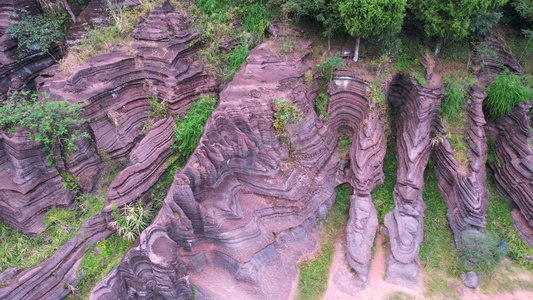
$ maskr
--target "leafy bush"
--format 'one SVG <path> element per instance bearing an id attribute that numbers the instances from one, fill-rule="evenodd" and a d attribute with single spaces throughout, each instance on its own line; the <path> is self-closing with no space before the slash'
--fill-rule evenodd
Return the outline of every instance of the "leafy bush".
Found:
<path id="1" fill-rule="evenodd" d="M 217 99 L 207 96 L 203 96 L 192 105 L 184 118 L 176 121 L 177 125 L 174 131 L 174 143 L 171 147 L 174 152 L 178 151 L 180 154 L 180 159 L 183 163 L 187 161 L 194 151 L 202 135 L 205 124 L 217 105 Z"/>
<path id="2" fill-rule="evenodd" d="M 318 115 L 323 115 L 324 117 L 328 117 L 327 109 L 328 107 L 329 99 L 328 95 L 324 94 L 325 93 L 320 93 L 315 99 L 315 107 Z"/>
<path id="3" fill-rule="evenodd" d="M 488 95 L 484 102 L 484 106 L 489 112 L 489 118 L 496 118 L 502 116 L 507 116 L 511 114 L 513 107 L 520 103 L 533 99 L 533 89 L 532 78 L 529 74 L 521 77 L 506 70 L 500 74 L 485 90 Z"/>
<path id="4" fill-rule="evenodd" d="M 466 230 L 461 235 L 461 241 L 458 248 L 462 255 L 461 258 L 461 262 L 464 267 L 468 269 L 480 270 L 488 270 L 500 263 L 503 257 L 503 252 L 500 251 L 498 247 L 498 241 L 489 233 L 484 234 L 474 230 Z"/>
<path id="5" fill-rule="evenodd" d="M 127 205 L 123 207 L 122 212 L 119 212 L 119 209 L 113 205 L 113 210 L 112 215 L 117 219 L 109 224 L 116 229 L 119 236 L 128 241 L 134 241 L 140 234 L 150 223 L 153 217 L 153 214 L 151 210 L 147 210 L 142 207 L 142 203 L 138 202 L 136 206 Z"/>
<path id="6" fill-rule="evenodd" d="M 299 109 L 288 100 L 284 100 L 284 97 L 278 98 L 273 98 L 275 105 L 273 109 L 273 114 L 274 120 L 273 125 L 276 131 L 276 135 L 283 141 L 287 141 L 289 137 L 288 124 L 293 123 L 297 123 L 301 121 L 301 113 Z"/>
<path id="7" fill-rule="evenodd" d="M 151 110 L 146 112 L 149 118 L 150 119 L 142 123 L 142 133 L 146 133 L 150 130 L 154 123 L 162 119 L 167 118 L 168 112 L 167 114 L 168 104 L 165 100 L 158 101 L 160 100 L 156 97 L 152 97 L 149 102 L 150 104 Z"/>
<path id="8" fill-rule="evenodd" d="M 19 127 L 28 127 L 32 132 L 29 137 L 35 141 L 44 143 L 44 150 L 48 152 L 47 158 L 49 166 L 58 158 L 53 154 L 52 149 L 54 145 L 59 145 L 67 159 L 69 154 L 78 149 L 74 142 L 80 137 L 89 137 L 87 133 L 81 133 L 80 130 L 75 128 L 88 121 L 80 118 L 80 116 L 83 111 L 80 104 L 75 104 L 71 105 L 68 101 L 44 102 L 38 101 L 36 93 L 30 94 L 29 90 L 28 92 L 15 92 L 11 96 L 0 108 L 0 125 L 7 125 L 7 132 L 13 134 Z M 43 94 L 45 98 L 49 98 L 49 94 Z"/>
<path id="9" fill-rule="evenodd" d="M 32 16 L 26 9 L 16 11 L 9 16 L 9 19 L 15 19 L 19 21 L 18 23 L 10 25 L 7 30 L 11 37 L 17 38 L 18 42 L 19 56 L 23 57 L 35 51 L 46 52 L 52 56 L 49 52 L 52 43 L 56 41 L 61 41 L 64 37 L 64 33 L 62 28 L 64 20 L 59 18 L 44 18 L 42 15 Z"/>
<path id="10" fill-rule="evenodd" d="M 341 157 L 346 157 L 349 153 L 349 148 L 351 144 L 351 135 L 347 133 L 340 138 L 340 142 L 339 155 Z"/>
<path id="11" fill-rule="evenodd" d="M 340 52 L 336 52 L 335 54 L 331 54 L 331 56 L 324 61 L 320 62 L 317 66 L 317 70 L 320 76 L 326 81 L 328 77 L 330 83 L 332 79 L 332 73 L 338 68 L 344 66 L 344 64 L 341 57 L 340 56 Z"/>

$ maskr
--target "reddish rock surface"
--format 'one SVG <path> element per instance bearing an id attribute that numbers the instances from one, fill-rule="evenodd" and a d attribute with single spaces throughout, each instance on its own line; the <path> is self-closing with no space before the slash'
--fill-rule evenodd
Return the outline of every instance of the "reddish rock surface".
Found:
<path id="1" fill-rule="evenodd" d="M 489 194 L 486 181 L 486 168 L 487 148 L 484 128 L 485 120 L 482 109 L 482 103 L 486 95 L 481 87 L 475 85 L 468 93 L 467 105 L 468 109 L 468 144 L 470 148 L 467 154 L 469 161 L 468 166 L 461 166 L 453 156 L 454 150 L 446 138 L 444 129 L 439 121 L 437 127 L 437 133 L 432 142 L 433 149 L 431 157 L 434 162 L 440 190 L 443 198 L 446 202 L 448 209 L 447 216 L 457 244 L 461 243 L 461 233 L 466 229 L 471 228 L 483 231 L 487 224 L 485 216 L 489 201 Z"/>
<path id="2" fill-rule="evenodd" d="M 21 129 L 11 136 L 0 131 L 0 219 L 14 228 L 24 233 L 35 234 L 42 232 L 45 228 L 41 223 L 43 216 L 49 209 L 69 207 L 73 203 L 75 194 L 62 186 L 66 183 L 55 167 L 48 165 L 42 143 L 38 143 L 29 139 L 27 130 Z"/>
<path id="3" fill-rule="evenodd" d="M 492 165 L 494 172 L 497 187 L 507 201 L 513 202 L 520 208 L 520 213 L 515 212 L 512 215 L 515 221 L 515 228 L 533 248 L 531 232 L 533 227 L 533 151 L 531 147 L 530 140 L 532 138 L 530 114 L 531 103 L 527 102 L 515 107 L 509 117 L 501 117 L 495 120 L 495 125 L 497 132 L 497 139 L 495 143 L 495 147 L 499 162 L 499 164 Z"/>
<path id="4" fill-rule="evenodd" d="M 328 152 L 326 142 L 327 129 L 318 121 L 304 84 L 304 73 L 310 68 L 301 61 L 309 45 L 303 40 L 295 41 L 297 49 L 305 50 L 287 58 L 281 56 L 274 51 L 281 42 L 273 39 L 262 44 L 251 51 L 246 65 L 242 67 L 220 95 L 220 103 L 207 123 L 199 145 L 185 167 L 176 171 L 175 179 L 160 213 L 138 241 L 139 246 L 133 249 L 109 276 L 96 287 L 91 297 L 96 299 L 104 295 L 110 295 L 127 285 L 131 294 L 147 294 L 143 278 L 130 262 L 143 260 L 146 274 L 156 274 L 162 265 L 174 265 L 180 260 L 187 268 L 189 277 L 200 295 L 210 298 L 248 298 L 279 299 L 288 296 L 296 271 L 293 263 L 304 253 L 310 252 L 317 245 L 311 229 L 318 215 L 323 217 L 335 197 L 333 189 L 337 184 L 335 167 L 337 159 Z M 289 128 L 291 151 L 276 137 L 272 122 L 273 97 L 289 100 L 302 111 L 302 122 Z M 152 255 L 150 248 L 158 239 L 153 234 L 157 232 L 168 246 L 181 248 L 169 256 Z M 187 291 L 187 280 L 173 281 L 157 279 L 154 283 L 166 290 L 179 281 L 179 291 Z M 178 278 L 186 278 L 186 273 L 178 273 Z"/>
<path id="5" fill-rule="evenodd" d="M 367 98 L 369 83 L 352 75 L 348 69 L 341 69 L 336 71 L 334 79 L 329 91 L 331 95 L 328 112 L 332 116 L 326 123 L 329 127 L 331 133 L 337 139 L 346 134 L 350 135 L 351 143 L 347 158 L 341 158 L 340 165 L 346 179 L 354 188 L 354 194 L 350 200 L 349 219 L 346 230 L 347 259 L 350 265 L 356 272 L 360 280 L 365 284 L 368 280 L 368 269 L 371 256 L 371 248 L 373 244 L 378 224 L 377 212 L 373 204 L 370 194 L 376 185 L 383 182 L 383 176 L 382 165 L 386 149 L 384 129 L 379 110 L 373 102 Z"/>
<path id="6" fill-rule="evenodd" d="M 167 167 L 166 163 L 171 154 L 170 145 L 172 144 L 175 125 L 174 118 L 170 118 L 158 121 L 153 125 L 151 130 L 137 145 L 131 152 L 128 164 L 124 170 L 119 173 L 109 187 L 107 194 L 107 204 L 103 211 L 108 212 L 112 212 L 112 204 L 118 207 L 121 207 L 132 202 L 137 201 L 142 199 L 156 182 Z"/>
<path id="7" fill-rule="evenodd" d="M 430 142 L 430 137 L 440 106 L 440 99 L 442 92 L 439 88 L 431 89 L 413 85 L 408 77 L 400 75 L 392 84 L 389 96 L 394 103 L 400 106 L 397 128 L 397 157 L 398 161 L 397 182 L 393 193 L 395 208 L 385 216 L 384 222 L 388 229 L 391 244 L 390 253 L 387 263 L 387 281 L 399 284 L 410 284 L 417 283 L 419 274 L 418 255 L 423 237 L 423 220 L 425 205 L 421 195 L 424 184 L 424 171 L 428 162 L 431 149 Z"/>
<path id="8" fill-rule="evenodd" d="M 9 20 L 8 16 L 16 10 L 25 9 L 32 15 L 39 15 L 36 1 L 28 0 L 3 0 L 0 4 L 0 99 L 4 98 L 8 93 L 26 88 L 31 81 L 38 76 L 40 72 L 55 63 L 55 59 L 51 57 L 48 53 L 35 51 L 22 58 L 19 55 L 17 39 L 12 38 L 6 29 L 12 24 L 16 24 L 17 20 Z M 53 44 L 49 52 L 57 58 L 59 54 L 59 45 Z"/>

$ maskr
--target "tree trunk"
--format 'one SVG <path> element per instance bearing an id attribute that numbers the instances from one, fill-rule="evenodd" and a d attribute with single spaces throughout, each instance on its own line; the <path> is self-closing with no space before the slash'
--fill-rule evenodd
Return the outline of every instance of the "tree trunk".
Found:
<path id="1" fill-rule="evenodd" d="M 330 37 L 328 34 L 328 51 L 330 51 Z"/>
<path id="2" fill-rule="evenodd" d="M 441 41 L 440 38 L 437 42 L 434 55 L 437 56 L 440 50 L 440 45 Z"/>
<path id="3" fill-rule="evenodd" d="M 357 62 L 359 57 L 359 51 L 360 41 L 360 37 L 357 37 L 355 48 L 354 55 L 354 62 Z"/>
<path id="4" fill-rule="evenodd" d="M 68 0 L 63 0 L 63 5 L 64 3 L 65 8 L 71 17 L 74 24 L 75 22 L 76 24 L 76 17 L 75 15 L 72 11 L 69 4 L 68 5 Z"/>

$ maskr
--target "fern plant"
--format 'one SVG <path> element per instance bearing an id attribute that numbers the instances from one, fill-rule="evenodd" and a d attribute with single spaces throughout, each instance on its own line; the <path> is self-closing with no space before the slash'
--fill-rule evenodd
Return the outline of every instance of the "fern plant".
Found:
<path id="1" fill-rule="evenodd" d="M 144 209 L 141 202 L 138 202 L 135 206 L 131 205 L 127 205 L 123 207 L 122 212 L 119 211 L 118 207 L 112 206 L 113 210 L 112 215 L 117 219 L 109 224 L 116 229 L 118 234 L 123 238 L 131 242 L 135 240 L 140 234 L 150 223 L 153 217 L 153 212 L 150 210 Z"/>

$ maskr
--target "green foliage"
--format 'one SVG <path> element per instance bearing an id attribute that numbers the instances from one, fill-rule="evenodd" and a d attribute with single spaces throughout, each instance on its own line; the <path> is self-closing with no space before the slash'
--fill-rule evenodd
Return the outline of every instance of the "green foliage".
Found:
<path id="1" fill-rule="evenodd" d="M 492 233 L 497 241 L 502 241 L 506 243 L 506 256 L 510 258 L 520 265 L 531 269 L 533 266 L 533 261 L 524 259 L 525 256 L 533 256 L 533 249 L 526 244 L 519 236 L 514 227 L 514 222 L 510 216 L 510 212 L 517 207 L 516 206 L 509 204 L 502 196 L 495 187 L 494 179 L 489 169 L 487 172 L 489 176 L 487 182 L 490 196 L 489 201 L 486 218 L 487 218 L 487 231 Z"/>
<path id="2" fill-rule="evenodd" d="M 120 213 L 118 208 L 113 205 L 113 210 L 112 215 L 117 219 L 109 224 L 116 229 L 119 236 L 124 239 L 128 241 L 133 242 L 140 234 L 146 227 L 148 227 L 153 217 L 153 212 L 150 210 L 144 209 L 141 202 L 138 202 L 136 206 L 130 205 L 125 205 Z"/>
<path id="3" fill-rule="evenodd" d="M 445 87 L 444 101 L 439 112 L 445 117 L 452 122 L 457 121 L 459 116 L 464 120 L 464 115 L 458 116 L 466 110 L 466 96 L 469 87 L 475 83 L 473 76 L 468 73 L 458 72 L 451 72 L 444 77 L 443 80 Z"/>
<path id="4" fill-rule="evenodd" d="M 477 15 L 486 15 L 489 8 L 496 8 L 501 6 L 507 2 L 507 0 L 478 0 L 468 1 L 438 0 L 418 0 L 414 1 L 410 1 L 410 7 L 415 17 L 424 23 L 424 29 L 427 35 L 441 38 L 448 37 L 458 40 L 464 38 L 469 34 L 469 30 L 472 18 Z"/>
<path id="5" fill-rule="evenodd" d="M 402 47 L 400 47 L 394 57 L 395 67 L 399 72 L 409 72 L 415 70 L 420 69 L 420 64 L 421 48 L 422 44 L 420 40 L 416 38 L 412 38 L 404 36 L 401 36 L 400 39 Z"/>
<path id="6" fill-rule="evenodd" d="M 327 118 L 329 115 L 327 111 L 329 100 L 329 98 L 327 94 L 321 93 L 315 98 L 315 105 L 316 111 L 319 116 L 322 115 Z"/>
<path id="7" fill-rule="evenodd" d="M 304 82 L 307 89 L 308 89 L 312 86 L 313 80 L 313 75 L 311 71 L 312 70 L 308 70 L 304 75 L 305 76 L 305 80 Z"/>
<path id="8" fill-rule="evenodd" d="M 0 125 L 7 125 L 7 133 L 14 133 L 19 127 L 26 127 L 31 131 L 29 138 L 44 144 L 44 150 L 48 152 L 47 159 L 50 166 L 57 158 L 53 152 L 54 145 L 59 145 L 65 158 L 78 149 L 74 141 L 81 137 L 88 137 L 88 133 L 83 133 L 77 128 L 88 120 L 80 119 L 80 116 L 83 111 L 80 104 L 71 104 L 67 101 L 44 102 L 38 101 L 36 93 L 30 94 L 29 90 L 28 92 L 15 92 L 11 96 L 0 108 Z M 45 98 L 49 98 L 49 94 L 43 94 Z"/>
<path id="9" fill-rule="evenodd" d="M 64 20 L 59 18 L 47 18 L 40 15 L 32 16 L 26 9 L 16 11 L 9 16 L 9 19 L 18 20 L 18 23 L 10 25 L 7 30 L 11 37 L 17 38 L 18 42 L 19 56 L 23 57 L 35 51 L 46 52 L 50 54 L 49 51 L 52 43 L 61 41 L 64 39 L 63 24 Z"/>
<path id="10" fill-rule="evenodd" d="M 326 290 L 328 280 L 329 270 L 333 257 L 335 244 L 337 236 L 345 236 L 345 229 L 348 219 L 348 212 L 350 205 L 350 197 L 353 193 L 353 188 L 347 184 L 337 187 L 337 197 L 335 203 L 329 212 L 324 222 L 319 225 L 320 233 L 320 244 L 318 252 L 314 258 L 300 263 L 300 276 L 298 286 L 298 292 L 297 299 L 320 299 Z"/>
<path id="11" fill-rule="evenodd" d="M 243 21 L 244 26 L 248 32 L 258 34 L 264 34 L 268 28 L 271 23 L 271 18 L 270 14 L 266 11 L 264 6 L 259 1 L 251 5 L 242 4 L 240 7 L 240 14 Z"/>
<path id="12" fill-rule="evenodd" d="M 378 219 L 380 224 L 384 224 L 384 218 L 386 214 L 393 210 L 394 204 L 393 192 L 396 184 L 397 169 L 396 148 L 396 140 L 395 135 L 391 133 L 391 137 L 387 145 L 387 149 L 383 164 L 383 171 L 385 178 L 384 183 L 375 187 L 371 195 L 375 206 L 378 212 Z M 395 126 L 392 126 L 393 133 L 395 132 Z"/>
<path id="13" fill-rule="evenodd" d="M 351 138 L 352 138 L 350 134 L 347 133 L 342 136 L 341 136 L 340 140 L 339 157 L 346 157 L 349 153 L 349 148 L 351 144 Z"/>
<path id="14" fill-rule="evenodd" d="M 282 45 L 282 50 L 284 53 L 288 53 L 294 51 L 295 48 L 291 38 L 288 35 Z"/>
<path id="15" fill-rule="evenodd" d="M 344 63 L 340 55 L 340 52 L 336 52 L 335 54 L 331 54 L 325 61 L 321 61 L 317 66 L 317 71 L 319 75 L 323 80 L 327 80 L 327 78 L 329 78 L 329 82 L 331 82 L 333 73 L 337 68 L 345 66 L 344 65 Z"/>
<path id="16" fill-rule="evenodd" d="M 366 38 L 371 36 L 386 37 L 392 36 L 396 34 L 400 31 L 405 15 L 405 9 L 407 0 L 336 0 L 335 2 L 338 6 L 338 10 L 341 18 L 345 26 L 346 31 L 352 36 Z"/>
<path id="17" fill-rule="evenodd" d="M 205 124 L 217 105 L 217 99 L 207 96 L 203 96 L 192 105 L 184 118 L 176 120 L 176 127 L 174 130 L 174 142 L 171 147 L 174 152 L 179 152 L 181 161 L 186 162 L 194 151 L 202 135 Z"/>
<path id="18" fill-rule="evenodd" d="M 238 71 L 241 66 L 241 65 L 245 63 L 249 53 L 248 45 L 241 42 L 241 44 L 240 44 L 231 50 L 227 53 L 225 58 L 229 63 L 231 70 L 231 72 L 230 77 L 233 78 L 234 74 Z"/>
<path id="19" fill-rule="evenodd" d="M 70 299 L 87 299 L 89 294 L 93 287 L 115 267 L 120 261 L 126 252 L 133 246 L 133 242 L 118 238 L 115 234 L 95 244 L 92 248 L 88 249 L 83 258 L 81 263 L 81 267 L 78 271 L 79 281 L 75 291 L 70 295 Z M 79 273 L 82 269 L 84 273 Z"/>
<path id="20" fill-rule="evenodd" d="M 286 141 L 289 139 L 288 125 L 292 123 L 297 123 L 301 121 L 301 113 L 299 109 L 288 100 L 286 100 L 282 97 L 278 98 L 273 98 L 275 105 L 273 108 L 273 116 L 274 120 L 273 125 L 276 131 L 276 136 L 281 139 L 279 140 Z"/>
<path id="21" fill-rule="evenodd" d="M 60 175 L 65 181 L 64 185 L 63 183 L 63 188 L 66 189 L 70 190 L 76 193 L 79 191 L 79 188 L 75 181 L 75 179 L 71 174 L 67 173 L 60 173 Z"/>
<path id="22" fill-rule="evenodd" d="M 514 106 L 522 102 L 533 99 L 533 90 L 532 77 L 528 75 L 521 77 L 506 70 L 505 69 L 485 90 L 488 96 L 484 102 L 484 106 L 489 112 L 488 117 L 493 118 L 510 115 Z"/>
<path id="23" fill-rule="evenodd" d="M 502 13 L 498 12 L 490 12 L 483 15 L 477 15 L 472 18 L 469 28 L 470 32 L 484 36 L 495 24 L 497 24 L 503 15 Z"/>
<path id="24" fill-rule="evenodd" d="M 498 241 L 489 233 L 484 234 L 474 230 L 467 230 L 461 233 L 461 240 L 458 249 L 461 253 L 461 265 L 468 270 L 490 270 L 500 263 L 503 257 L 503 252 L 500 251 L 498 247 Z"/>
<path id="25" fill-rule="evenodd" d="M 149 118 L 147 121 L 142 124 L 142 133 L 146 133 L 150 130 L 154 123 L 162 119 L 167 118 L 168 114 L 167 109 L 168 111 L 168 103 L 164 100 L 160 100 L 156 97 L 151 97 L 149 102 L 151 110 L 145 112 Z"/>

